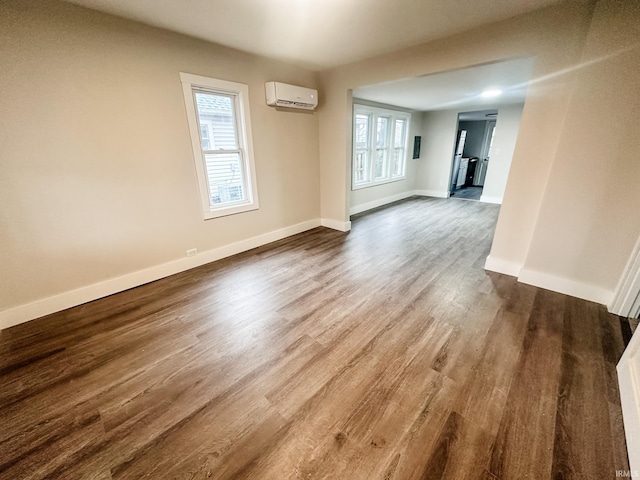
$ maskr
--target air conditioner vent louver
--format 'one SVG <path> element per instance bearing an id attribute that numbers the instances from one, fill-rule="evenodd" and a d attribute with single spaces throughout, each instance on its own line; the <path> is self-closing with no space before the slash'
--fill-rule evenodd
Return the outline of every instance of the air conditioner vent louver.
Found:
<path id="1" fill-rule="evenodd" d="M 317 90 L 276 82 L 268 82 L 265 84 L 266 98 L 266 104 L 272 106 L 279 106 L 298 109 L 313 110 L 317 107 L 318 101 Z"/>

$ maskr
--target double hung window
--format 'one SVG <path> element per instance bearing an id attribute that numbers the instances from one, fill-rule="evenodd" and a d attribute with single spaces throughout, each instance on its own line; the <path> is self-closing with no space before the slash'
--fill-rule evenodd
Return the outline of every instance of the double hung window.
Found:
<path id="1" fill-rule="evenodd" d="M 257 209 L 258 203 L 250 125 L 247 85 L 188 74 L 181 73 L 182 83 L 202 206 L 205 219 Z"/>
<path id="2" fill-rule="evenodd" d="M 407 143 L 410 118 L 410 114 L 398 111 L 358 105 L 354 105 L 352 181 L 352 189 L 357 189 L 379 184 L 405 179 Z"/>

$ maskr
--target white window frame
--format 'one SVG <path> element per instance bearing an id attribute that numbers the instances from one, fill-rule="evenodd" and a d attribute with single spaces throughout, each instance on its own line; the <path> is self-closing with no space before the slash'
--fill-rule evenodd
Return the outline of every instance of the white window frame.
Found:
<path id="1" fill-rule="evenodd" d="M 255 210 L 259 208 L 251 128 L 248 85 L 240 83 L 185 73 L 180 74 L 194 159 L 203 214 L 205 220 Z M 202 148 L 200 126 L 194 96 L 195 91 L 232 96 L 235 109 L 235 123 L 237 138 L 237 149 L 226 151 L 240 154 L 246 186 L 245 193 L 247 199 L 237 202 L 215 205 L 211 203 L 208 179 L 205 164 L 205 152 Z"/>
<path id="2" fill-rule="evenodd" d="M 407 112 L 357 104 L 353 104 L 353 110 L 352 127 L 353 131 L 352 140 L 352 159 L 351 163 L 352 179 L 352 190 L 356 190 L 388 183 L 399 181 L 406 179 L 406 168 L 408 152 L 408 142 L 411 119 L 411 114 Z M 356 182 L 355 172 L 356 166 L 356 115 L 365 115 L 369 117 L 368 134 L 368 173 L 366 181 Z M 386 135 L 386 153 L 387 157 L 385 169 L 382 176 L 376 179 L 375 170 L 378 149 L 376 144 L 377 128 L 377 122 L 380 117 L 388 117 L 388 125 Z M 402 148 L 404 152 L 401 168 L 401 175 L 392 175 L 392 162 L 396 148 L 394 142 L 395 124 L 398 119 L 405 120 L 404 144 Z"/>

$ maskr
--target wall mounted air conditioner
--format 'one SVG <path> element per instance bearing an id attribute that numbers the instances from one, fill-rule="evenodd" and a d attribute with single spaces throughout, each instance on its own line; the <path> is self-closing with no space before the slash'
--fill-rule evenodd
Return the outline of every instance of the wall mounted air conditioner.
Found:
<path id="1" fill-rule="evenodd" d="M 265 82 L 266 100 L 267 105 L 309 110 L 314 110 L 318 104 L 318 99 L 317 90 L 276 82 Z"/>

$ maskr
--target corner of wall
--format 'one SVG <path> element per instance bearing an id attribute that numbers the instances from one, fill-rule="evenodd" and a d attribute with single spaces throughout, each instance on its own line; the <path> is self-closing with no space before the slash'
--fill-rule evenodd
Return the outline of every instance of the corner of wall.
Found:
<path id="1" fill-rule="evenodd" d="M 490 255 L 486 258 L 484 269 L 490 271 L 511 276 L 518 277 L 518 276 L 522 267 L 523 266 L 518 263 L 494 257 Z"/>
<path id="2" fill-rule="evenodd" d="M 503 198 L 501 197 L 497 197 L 491 196 L 481 195 L 479 202 L 480 200 L 480 202 L 496 204 L 502 204 Z"/>
<path id="3" fill-rule="evenodd" d="M 346 222 L 338 220 L 327 218 L 320 218 L 320 225 L 328 228 L 342 232 L 349 232 L 351 229 L 351 222 L 346 220 Z"/>

